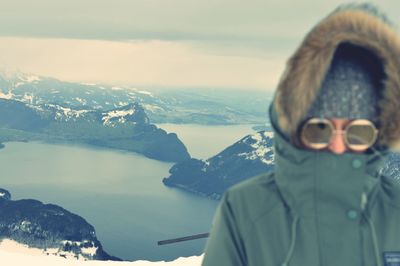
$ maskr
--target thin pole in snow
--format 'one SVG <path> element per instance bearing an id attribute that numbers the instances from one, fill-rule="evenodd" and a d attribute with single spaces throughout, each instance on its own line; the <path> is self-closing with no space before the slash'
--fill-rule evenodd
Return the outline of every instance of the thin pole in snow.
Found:
<path id="1" fill-rule="evenodd" d="M 186 241 L 203 238 L 207 238 L 209 235 L 209 233 L 202 233 L 204 234 L 200 234 L 183 237 L 172 239 L 164 240 L 156 242 L 159 244 L 157 245 L 160 245 L 170 244 L 174 243 Z"/>

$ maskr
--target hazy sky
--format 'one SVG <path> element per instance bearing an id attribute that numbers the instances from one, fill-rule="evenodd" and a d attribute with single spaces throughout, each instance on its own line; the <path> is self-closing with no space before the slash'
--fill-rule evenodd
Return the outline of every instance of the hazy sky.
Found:
<path id="1" fill-rule="evenodd" d="M 283 70 L 286 59 L 291 55 L 309 29 L 338 5 L 347 1 L 326 1 L 304 0 L 295 1 L 241 0 L 114 0 L 0 0 L 0 67 L 7 68 L 54 77 L 64 80 L 150 87 L 216 87 L 254 89 L 274 89 Z M 395 25 L 399 25 L 400 1 L 395 0 L 374 1 L 387 13 Z"/>

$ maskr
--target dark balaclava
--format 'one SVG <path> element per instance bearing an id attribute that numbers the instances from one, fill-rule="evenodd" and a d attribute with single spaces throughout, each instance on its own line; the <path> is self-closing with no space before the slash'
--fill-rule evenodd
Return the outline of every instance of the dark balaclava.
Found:
<path id="1" fill-rule="evenodd" d="M 383 85 L 382 82 L 384 74 L 382 65 L 379 59 L 370 51 L 364 48 L 348 43 L 344 43 L 339 45 L 335 52 L 330 66 L 316 98 L 310 108 L 306 118 L 314 117 L 325 118 L 367 119 L 375 123 L 378 122 L 379 111 L 378 107 L 379 91 Z"/>

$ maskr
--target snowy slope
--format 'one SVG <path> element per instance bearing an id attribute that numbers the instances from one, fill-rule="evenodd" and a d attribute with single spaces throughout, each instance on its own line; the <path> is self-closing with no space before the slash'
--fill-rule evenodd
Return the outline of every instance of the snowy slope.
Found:
<path id="1" fill-rule="evenodd" d="M 0 255 L 1 265 L 14 266 L 87 266 L 194 266 L 201 265 L 202 256 L 194 256 L 186 258 L 178 258 L 177 260 L 170 262 L 166 262 L 162 261 L 158 262 L 141 261 L 127 262 L 99 261 L 89 261 L 79 260 L 72 258 L 68 259 L 58 256 L 44 254 L 42 250 L 28 247 L 11 240 L 3 240 L 0 244 Z M 48 250 L 47 253 L 51 253 L 51 250 Z M 68 254 L 64 255 L 68 258 Z"/>

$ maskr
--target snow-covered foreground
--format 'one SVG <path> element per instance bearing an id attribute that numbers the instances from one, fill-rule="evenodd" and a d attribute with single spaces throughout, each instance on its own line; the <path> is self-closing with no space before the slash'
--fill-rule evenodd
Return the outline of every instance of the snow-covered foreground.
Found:
<path id="1" fill-rule="evenodd" d="M 1 265 L 14 266 L 25 265 L 34 266 L 196 266 L 201 265 L 202 257 L 204 256 L 194 256 L 186 258 L 179 258 L 175 261 L 167 262 L 162 261 L 158 262 L 141 261 L 127 262 L 101 261 L 89 261 L 79 260 L 72 258 L 67 259 L 62 257 L 51 255 L 45 255 L 41 249 L 31 248 L 11 240 L 3 240 L 0 244 L 0 257 Z"/>

